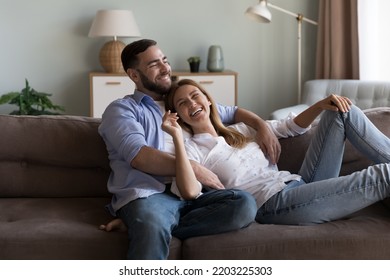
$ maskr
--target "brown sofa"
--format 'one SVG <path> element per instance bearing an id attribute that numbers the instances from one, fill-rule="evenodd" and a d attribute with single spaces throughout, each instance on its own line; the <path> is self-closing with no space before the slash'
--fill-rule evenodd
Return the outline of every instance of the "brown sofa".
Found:
<path id="1" fill-rule="evenodd" d="M 127 247 L 127 235 L 122 232 L 107 233 L 98 229 L 98 225 L 111 219 L 103 207 L 110 201 L 110 195 L 106 189 L 106 182 L 110 171 L 105 146 L 97 131 L 100 120 L 86 117 L 66 116 L 19 116 L 0 115 L 0 259 L 125 259 Z M 342 220 L 319 225 L 303 226 L 267 225 L 254 223 L 244 229 L 220 235 L 199 237 L 181 241 L 175 238 L 171 242 L 170 259 L 390 259 L 390 210 L 387 201 L 383 201 Z M 283 151 L 279 166 L 295 173 L 298 169 L 314 129 L 303 136 L 281 140 Z M 363 159 L 347 142 L 345 161 L 343 165 L 342 174 L 346 174 L 363 168 L 371 163 Z M 390 108 L 377 108 L 367 110 L 367 115 L 386 135 L 390 136 Z"/>

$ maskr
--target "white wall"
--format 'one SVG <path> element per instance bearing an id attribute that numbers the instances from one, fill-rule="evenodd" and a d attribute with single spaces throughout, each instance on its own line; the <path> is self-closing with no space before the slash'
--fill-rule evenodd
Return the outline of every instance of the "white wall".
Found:
<path id="1" fill-rule="evenodd" d="M 141 31 L 142 37 L 155 39 L 168 57 L 174 69 L 188 69 L 186 58 L 193 55 L 200 55 L 203 61 L 201 68 L 206 69 L 207 52 L 209 45 L 218 44 L 223 48 L 226 68 L 239 72 L 238 87 L 238 105 L 251 110 L 265 118 L 275 109 L 296 103 L 297 89 L 297 25 L 295 19 L 272 9 L 273 19 L 271 24 L 261 24 L 251 21 L 243 15 L 247 7 L 256 4 L 258 0 L 167 0 L 163 1 L 151 0 L 60 0 L 56 1 L 44 0 L 0 0 L 0 94 L 22 89 L 26 77 L 29 81 L 31 86 L 37 90 L 54 94 L 52 100 L 56 103 L 65 106 L 67 114 L 82 115 L 89 115 L 89 71 L 102 71 L 98 61 L 98 53 L 106 38 L 88 38 L 87 35 L 95 13 L 100 9 L 129 9 L 133 11 Z M 305 59 L 303 63 L 303 75 L 305 80 L 314 78 L 315 60 L 316 27 L 303 23 L 303 51 Z M 317 20 L 318 0 L 274 0 L 272 3 L 295 12 L 300 12 L 309 18 Z M 10 107 L 1 105 L 0 113 L 10 113 Z M 128 43 L 134 39 L 124 38 L 123 42 Z"/>

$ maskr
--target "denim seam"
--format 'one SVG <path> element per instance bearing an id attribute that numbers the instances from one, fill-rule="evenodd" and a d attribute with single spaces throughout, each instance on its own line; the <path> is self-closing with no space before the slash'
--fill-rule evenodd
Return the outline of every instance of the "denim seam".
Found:
<path id="1" fill-rule="evenodd" d="M 366 141 L 366 138 L 360 135 L 359 130 L 354 126 L 352 122 L 346 119 L 346 123 L 345 125 L 349 127 L 355 134 L 359 136 L 359 139 L 372 149 L 378 152 L 381 156 L 385 157 L 386 156 L 382 156 L 387 153 L 378 148 L 380 147 L 371 146 L 370 142 Z M 390 158 L 386 158 L 387 161 L 390 162 Z"/>
<path id="2" fill-rule="evenodd" d="M 372 182 L 371 183 L 364 186 L 361 186 L 355 187 L 347 191 L 330 193 L 321 197 L 316 197 L 316 198 L 304 203 L 297 204 L 291 205 L 287 207 L 279 209 L 275 212 L 275 214 L 279 214 L 291 212 L 291 210 L 293 210 L 308 206 L 314 204 L 315 202 L 324 200 L 332 197 L 337 196 L 343 195 L 355 192 L 355 191 L 371 189 L 377 187 L 378 185 L 379 184 L 384 183 L 382 180 L 381 181 L 376 183 Z M 264 216 L 268 215 L 265 212 Z M 269 212 L 267 213 L 271 214 L 273 213 Z"/>
<path id="3" fill-rule="evenodd" d="M 319 163 L 322 161 L 320 160 L 322 157 L 324 149 L 323 147 L 323 143 L 327 142 L 328 137 L 330 137 L 329 133 L 325 133 L 325 135 L 321 140 L 321 149 L 319 153 L 316 161 L 314 165 L 313 163 L 313 172 L 311 172 L 311 176 L 308 181 L 307 183 L 313 182 L 313 178 L 314 178 L 317 172 Z M 324 131 L 329 131 L 331 126 L 332 127 L 335 123 L 337 118 L 333 118 L 333 119 L 328 125 Z"/>

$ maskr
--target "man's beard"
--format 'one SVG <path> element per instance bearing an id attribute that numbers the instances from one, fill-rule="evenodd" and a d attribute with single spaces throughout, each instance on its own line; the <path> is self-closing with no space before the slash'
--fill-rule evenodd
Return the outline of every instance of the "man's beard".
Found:
<path id="1" fill-rule="evenodd" d="M 139 70 L 136 71 L 139 73 L 139 74 L 144 87 L 150 91 L 160 95 L 164 95 L 168 93 L 170 89 L 171 85 L 167 86 L 163 85 L 160 85 L 148 79 L 149 78 L 145 75 Z"/>

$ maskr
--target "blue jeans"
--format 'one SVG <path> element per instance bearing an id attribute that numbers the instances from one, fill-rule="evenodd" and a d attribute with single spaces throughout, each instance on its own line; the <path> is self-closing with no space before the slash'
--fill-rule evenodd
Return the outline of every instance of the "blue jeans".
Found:
<path id="1" fill-rule="evenodd" d="M 127 259 L 167 259 L 169 251 L 169 246 L 172 236 L 184 239 L 196 236 L 215 234 L 239 229 L 245 227 L 254 221 L 257 209 L 255 200 L 250 194 L 243 191 L 235 190 L 212 190 L 205 193 L 196 200 L 187 201 L 181 200 L 169 192 L 155 194 L 148 197 L 135 200 L 127 204 L 118 211 L 118 215 L 124 222 L 128 229 L 129 246 L 127 255 Z"/>
<path id="2" fill-rule="evenodd" d="M 302 177 L 301 182 L 293 181 L 288 183 L 287 187 L 269 199 L 258 211 L 255 219 L 260 223 L 267 223 L 301 225 L 326 222 L 342 218 L 352 213 L 390 196 L 390 140 L 371 123 L 361 110 L 353 105 L 349 113 L 342 113 L 327 111 L 323 113 L 315 135 L 312 140 L 299 173 Z M 349 140 L 353 146 L 376 164 L 364 170 L 356 172 L 346 176 L 339 176 L 344 150 L 345 139 Z"/>

